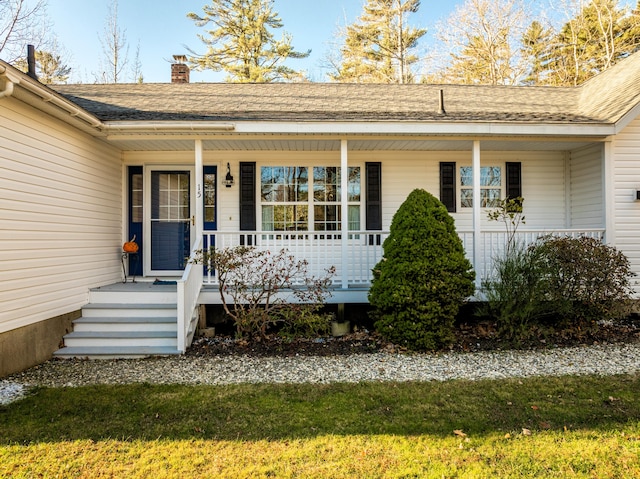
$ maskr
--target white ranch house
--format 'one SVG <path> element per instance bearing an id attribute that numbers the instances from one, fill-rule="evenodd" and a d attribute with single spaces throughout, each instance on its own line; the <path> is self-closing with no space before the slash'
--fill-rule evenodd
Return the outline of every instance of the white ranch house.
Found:
<path id="1" fill-rule="evenodd" d="M 313 271 L 336 266 L 332 302 L 365 302 L 372 268 L 382 254 L 381 246 L 396 210 L 413 188 L 424 188 L 447 204 L 480 282 L 489 272 L 492 255 L 505 244 L 504 225 L 486 220 L 491 199 L 523 195 L 526 223 L 518 232 L 529 241 L 548 233 L 595 236 L 623 251 L 640 274 L 640 54 L 635 54 L 581 86 L 570 88 L 438 85 L 281 84 L 188 84 L 188 69 L 178 62 L 172 65 L 175 81 L 166 84 L 44 85 L 0 60 L 0 306 L 0 376 L 47 360 L 55 350 L 60 356 L 116 356 L 181 353 L 190 345 L 199 305 L 218 302 L 214 276 L 203 274 L 203 268 L 185 266 L 185 257 L 203 245 L 253 244 L 260 248 L 287 249 L 309 260 Z M 140 253 L 123 258 L 121 245 L 135 234 Z M 157 278 L 177 284 L 152 284 Z M 123 265 L 130 281 L 123 284 Z"/>

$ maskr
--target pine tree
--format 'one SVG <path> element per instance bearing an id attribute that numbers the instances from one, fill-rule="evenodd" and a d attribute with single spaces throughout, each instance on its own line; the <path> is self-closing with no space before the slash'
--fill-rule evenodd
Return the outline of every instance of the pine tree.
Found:
<path id="1" fill-rule="evenodd" d="M 389 341 L 413 349 L 423 350 L 438 349 L 449 345 L 453 339 L 453 329 L 455 318 L 461 304 L 474 293 L 474 274 L 470 263 L 465 256 L 463 245 L 455 229 L 454 221 L 444 205 L 434 196 L 422 189 L 412 191 L 393 217 L 388 238 L 383 242 L 384 258 L 374 267 L 372 284 L 369 293 L 369 301 L 374 309 L 372 313 L 377 331 Z"/>
<path id="2" fill-rule="evenodd" d="M 341 49 L 342 61 L 336 73 L 330 75 L 335 81 L 361 83 L 413 83 L 414 75 L 411 67 L 420 59 L 414 52 L 421 37 L 426 33 L 427 29 L 411 27 L 407 23 L 407 16 L 418 11 L 420 4 L 420 0 L 367 0 L 362 14 L 354 24 L 347 26 L 344 35 L 344 43 Z"/>
<path id="3" fill-rule="evenodd" d="M 537 20 L 532 22 L 522 38 L 522 55 L 527 59 L 528 71 L 523 81 L 524 84 L 533 85 L 543 84 L 545 72 L 548 70 L 549 56 L 552 47 L 553 31 L 551 28 L 546 28 Z"/>
<path id="4" fill-rule="evenodd" d="M 547 75 L 542 83 L 556 85 L 578 85 L 595 75 L 609 68 L 640 48 L 640 6 L 632 11 L 625 7 L 621 8 L 618 0 L 593 0 L 587 4 L 579 6 L 574 17 L 563 25 L 554 40 L 554 46 L 550 52 Z"/>
<path id="5" fill-rule="evenodd" d="M 285 33 L 280 41 L 275 39 L 272 30 L 282 28 L 283 24 L 277 13 L 273 9 L 273 0 L 212 0 L 210 5 L 203 6 L 204 16 L 189 12 L 188 17 L 199 26 L 211 24 L 215 27 L 207 31 L 208 35 L 197 35 L 207 46 L 207 52 L 202 55 L 193 54 L 189 59 L 193 68 L 201 70 L 208 69 L 215 71 L 224 71 L 228 74 L 227 80 L 233 82 L 268 82 L 286 80 L 299 80 L 305 78 L 303 73 L 287 67 L 284 63 L 288 58 L 299 59 L 308 57 L 311 51 L 299 52 L 293 49 L 291 36 Z"/>
<path id="6" fill-rule="evenodd" d="M 38 50 L 35 54 L 38 78 L 41 83 L 48 84 L 64 83 L 68 80 L 71 68 L 64 64 L 60 55 L 54 53 Z"/>
<path id="7" fill-rule="evenodd" d="M 35 57 L 36 74 L 40 82 L 44 84 L 57 84 L 66 83 L 70 76 L 71 68 L 64 61 L 61 54 L 57 50 L 57 41 L 52 41 L 51 50 L 35 50 Z M 23 57 L 16 62 L 15 66 L 26 73 L 28 70 L 28 63 L 27 59 Z"/>

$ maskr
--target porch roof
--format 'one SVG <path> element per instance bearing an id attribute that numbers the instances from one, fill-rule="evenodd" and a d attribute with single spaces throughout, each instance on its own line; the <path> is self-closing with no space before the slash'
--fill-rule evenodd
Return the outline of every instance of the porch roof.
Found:
<path id="1" fill-rule="evenodd" d="M 408 85 L 318 83 L 278 83 L 256 84 L 226 83 L 162 84 L 93 84 L 53 85 L 53 90 L 105 122 L 134 121 L 225 121 L 229 122 L 260 121 L 306 122 L 312 121 L 399 121 L 453 123 L 611 124 L 616 122 L 640 102 L 640 51 L 578 87 L 550 87 L 412 84 Z M 439 90 L 443 91 L 445 113 L 439 113 Z"/>

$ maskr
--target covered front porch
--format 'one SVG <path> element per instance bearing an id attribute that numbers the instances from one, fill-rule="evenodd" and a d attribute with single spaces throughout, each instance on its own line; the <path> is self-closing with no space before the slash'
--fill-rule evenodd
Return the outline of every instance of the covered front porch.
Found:
<path id="1" fill-rule="evenodd" d="M 608 184 L 609 149 L 604 137 L 575 137 L 566 126 L 564 136 L 475 138 L 441 137 L 417 133 L 386 135 L 379 133 L 353 135 L 323 134 L 299 131 L 264 137 L 235 131 L 192 133 L 171 130 L 140 134 L 132 128 L 112 131 L 108 139 L 121 149 L 126 167 L 142 177 L 139 208 L 147 213 L 139 214 L 144 281 L 159 277 L 175 277 L 177 284 L 178 345 L 183 351 L 190 342 L 198 305 L 220 303 L 216 274 L 183 261 L 195 250 L 246 245 L 273 251 L 285 249 L 298 258 L 308 260 L 311 275 L 320 275 L 331 266 L 335 267 L 332 302 L 366 302 L 372 267 L 382 258 L 382 249 L 395 211 L 413 188 L 420 187 L 446 200 L 468 257 L 476 273 L 476 286 L 491 275 L 493 259 L 503 250 L 508 237 L 503 224 L 488 221 L 487 214 L 495 200 L 517 192 L 525 198 L 524 213 L 527 221 L 519 228 L 516 240 L 528 244 L 545 235 L 589 236 L 608 241 L 612 192 Z M 187 186 L 176 201 L 181 202 L 180 239 L 185 236 L 182 265 L 173 272 L 153 270 L 153 224 L 163 219 L 155 217 L 152 175 L 156 172 L 165 173 L 177 170 Z M 296 181 L 273 180 L 276 169 L 297 175 Z M 284 212 L 297 211 L 292 221 L 273 219 L 278 207 Z M 330 222 L 328 214 L 318 221 L 318 204 L 334 215 Z M 317 171 L 330 171 L 334 180 L 314 178 Z M 276 187 L 286 191 L 290 198 L 273 196 Z M 445 183 L 442 166 L 449 168 L 450 178 Z M 297 126 L 296 130 L 312 130 L 313 125 Z M 314 193 L 327 193 L 321 202 Z M 329 186 L 337 196 L 329 199 Z"/>

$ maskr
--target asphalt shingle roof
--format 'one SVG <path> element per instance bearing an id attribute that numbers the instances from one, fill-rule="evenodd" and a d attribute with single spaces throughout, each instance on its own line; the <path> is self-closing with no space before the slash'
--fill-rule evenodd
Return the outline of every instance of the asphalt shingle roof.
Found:
<path id="1" fill-rule="evenodd" d="M 386 121 L 496 122 L 571 123 L 613 123 L 640 101 L 640 51 L 579 87 L 544 87 L 465 85 L 434 85 L 418 84 L 404 85 L 370 84 L 305 83 L 240 84 L 236 83 L 146 84 L 81 84 L 52 86 L 57 92 L 104 121 L 154 121 L 173 120 L 252 121 Z M 444 92 L 445 115 L 438 113 L 440 89 Z"/>

